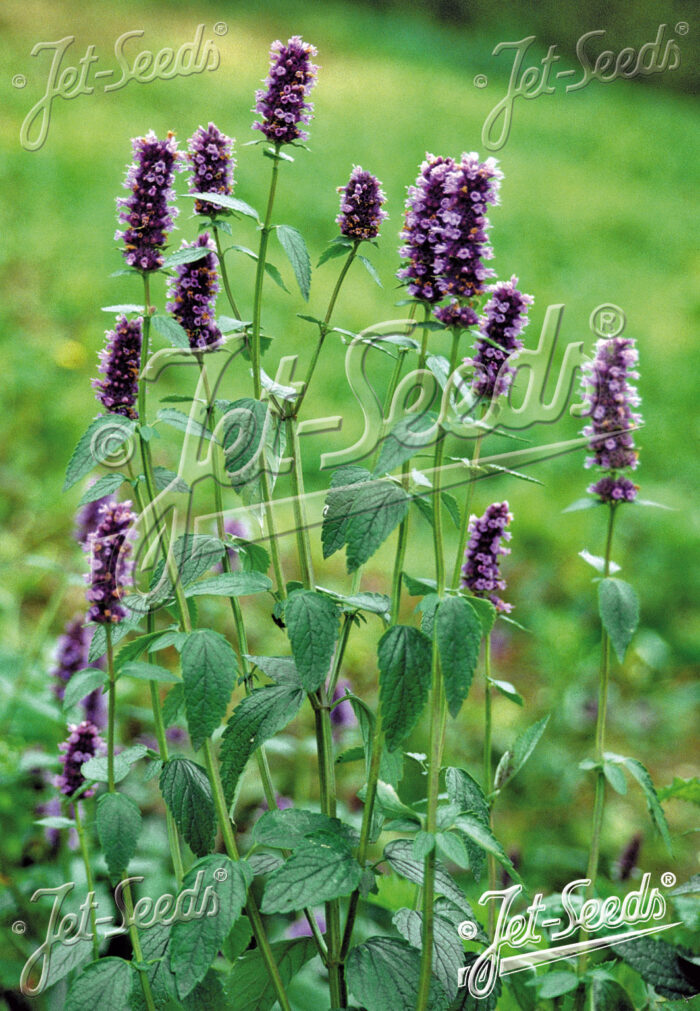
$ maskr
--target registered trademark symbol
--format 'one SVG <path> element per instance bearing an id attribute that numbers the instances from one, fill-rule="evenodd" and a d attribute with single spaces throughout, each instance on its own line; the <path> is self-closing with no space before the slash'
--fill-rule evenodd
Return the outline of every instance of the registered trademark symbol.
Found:
<path id="1" fill-rule="evenodd" d="M 460 937 L 466 940 L 472 940 L 476 937 L 477 931 L 477 925 L 471 921 L 462 921 L 457 928 Z"/>
<path id="2" fill-rule="evenodd" d="M 26 922 L 19 920 L 12 923 L 12 928 L 13 933 L 18 934 L 24 934 L 26 931 Z"/>
<path id="3" fill-rule="evenodd" d="M 27 80 L 24 74 L 15 74 L 12 79 L 12 86 L 18 89 L 22 89 L 26 86 Z"/>
<path id="4" fill-rule="evenodd" d="M 688 34 L 689 30 L 689 24 L 683 21 L 679 21 L 675 26 L 676 33 L 683 36 Z"/>
<path id="5" fill-rule="evenodd" d="M 488 83 L 488 79 L 486 75 L 479 74 L 474 77 L 473 82 L 477 88 L 482 89 L 486 87 Z"/>
<path id="6" fill-rule="evenodd" d="M 672 887 L 676 882 L 676 876 L 671 872 L 666 872 L 661 875 L 661 882 L 664 887 Z"/>
<path id="7" fill-rule="evenodd" d="M 218 868 L 212 873 L 216 881 L 221 882 L 226 881 L 228 874 L 225 868 Z"/>
<path id="8" fill-rule="evenodd" d="M 595 308 L 591 314 L 589 324 L 593 332 L 599 337 L 608 339 L 616 337 L 623 332 L 626 322 L 626 317 L 622 309 L 611 303 L 605 303 Z"/>
<path id="9" fill-rule="evenodd" d="M 225 22 L 221 21 L 214 24 L 214 30 L 215 34 L 219 36 L 223 36 L 227 34 L 228 30 L 228 26 Z"/>

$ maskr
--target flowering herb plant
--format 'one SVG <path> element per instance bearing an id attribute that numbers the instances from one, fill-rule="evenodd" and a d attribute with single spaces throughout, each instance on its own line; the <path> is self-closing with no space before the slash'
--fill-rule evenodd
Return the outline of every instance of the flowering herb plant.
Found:
<path id="1" fill-rule="evenodd" d="M 82 702 L 84 721 L 69 725 L 55 785 L 63 813 L 41 820 L 51 832 L 75 830 L 89 890 L 99 875 L 118 887 L 131 947 L 114 949 L 90 911 L 87 941 L 49 972 L 48 987 L 72 973 L 64 1006 L 267 1009 L 363 1007 L 369 1011 L 566 1006 L 622 1009 L 634 1006 L 616 968 L 624 964 L 664 997 L 694 993 L 689 955 L 655 939 L 588 954 L 524 981 L 518 973 L 491 982 L 487 991 L 459 975 L 487 954 L 499 929 L 495 900 L 483 916 L 466 901 L 464 879 L 529 887 L 498 837 L 494 811 L 505 817 L 507 788 L 547 731 L 547 717 L 525 728 L 495 764 L 492 734 L 498 697 L 523 705 L 515 686 L 498 679 L 492 640 L 510 617 L 519 588 L 507 586 L 512 523 L 517 553 L 517 481 L 533 477 L 481 461 L 489 404 L 510 394 L 533 298 L 519 290 L 517 277 L 493 283 L 487 209 L 497 205 L 503 176 L 493 158 L 428 156 L 408 192 L 397 276 L 406 289 L 401 333 L 358 336 L 334 327 L 336 301 L 356 262 L 376 273 L 364 250 L 386 235 L 385 197 L 378 178 L 357 165 L 339 191 L 338 234 L 321 254 L 318 267 L 339 259 L 341 266 L 324 316 L 302 316 L 314 340 L 304 381 L 288 387 L 271 379 L 262 355 L 272 356 L 263 313 L 265 278 L 279 276 L 267 257 L 273 234 L 288 257 L 303 297 L 309 299 L 311 259 L 298 228 L 274 223 L 276 193 L 308 138 L 317 73 L 314 47 L 295 37 L 272 45 L 268 78 L 256 97 L 258 142 L 272 169 L 268 203 L 263 214 L 235 195 L 233 143 L 213 122 L 197 130 L 183 152 L 174 135 L 137 137 L 120 207 L 119 241 L 136 303 L 119 307 L 94 384 L 100 409 L 67 465 L 66 489 L 76 484 L 123 446 L 135 449 L 85 491 L 77 536 L 87 557 L 86 612 L 72 617 L 60 639 L 54 675 L 56 700 L 67 710 Z M 602 654 L 594 756 L 582 764 L 596 779 L 586 896 L 596 896 L 606 784 L 623 793 L 627 773 L 641 786 L 654 826 L 670 846 L 668 828 L 654 786 L 641 762 L 604 751 L 611 650 L 621 662 L 639 619 L 633 587 L 612 574 L 613 529 L 619 514 L 638 498 L 628 472 L 637 467 L 636 351 L 631 338 L 601 340 L 584 377 L 588 463 L 602 473 L 577 508 L 596 506 L 609 517 L 604 557 L 589 559 L 597 570 Z M 333 470 L 321 516 L 311 515 L 299 445 L 300 417 L 314 378 L 323 374 L 323 344 L 336 332 L 394 360 L 385 398 L 385 423 L 370 458 Z M 179 901 L 207 878 L 210 913 L 173 920 L 143 915 L 145 898 L 135 901 L 144 814 L 128 790 L 138 762 L 146 767 Z M 284 798 L 275 785 L 275 743 L 284 729 L 307 710 L 313 720 L 318 787 Z M 203 445 L 215 507 L 202 534 L 185 475 L 156 465 L 163 425 Z M 473 770 L 445 763 L 445 726 L 483 697 L 483 768 Z M 147 682 L 154 736 L 145 744 L 123 748 L 119 700 L 124 679 Z M 376 634 L 376 705 L 358 696 L 343 671 L 346 647 L 359 628 Z M 153 418 L 156 360 L 194 364 L 198 385 L 185 396 L 193 411 L 165 407 Z M 169 252 L 178 173 L 184 173 L 199 235 Z M 263 656 L 251 651 L 250 598 L 265 598 L 278 638 L 278 653 Z M 389 538 L 395 539 L 394 565 L 384 593 L 363 588 L 363 567 Z M 405 572 L 418 515 L 432 531 L 433 567 L 421 577 Z M 341 589 L 325 589 L 311 535 L 318 525 L 323 560 L 345 550 L 348 583 Z M 211 378 L 222 358 L 250 376 L 249 396 L 231 402 Z M 260 802 L 255 822 L 241 831 L 236 811 L 247 764 L 255 768 Z M 295 550 L 278 528 L 283 457 L 287 460 Z M 388 875 L 415 886 L 413 906 L 375 901 Z M 245 291 L 227 265 L 228 252 L 242 252 L 256 263 L 252 292 Z M 335 770 L 350 763 L 358 771 L 352 809 L 338 802 Z M 393 409 L 409 361 L 417 366 L 414 397 L 397 421 Z M 226 602 L 232 632 L 200 620 L 207 597 Z M 446 457 L 451 438 L 471 431 L 471 460 Z M 421 717 L 430 729 L 427 755 L 408 750 Z M 404 772 L 412 762 L 425 786 L 424 797 L 403 789 Z M 168 300 L 162 312 L 152 302 L 151 280 L 167 276 Z M 293 996 L 297 975 L 315 965 L 310 998 Z M 510 480 L 509 501 L 491 501 L 488 477 Z M 172 500 L 190 494 L 184 525 L 170 522 Z M 257 252 L 236 242 L 245 228 L 257 230 Z M 447 338 L 450 358 L 431 353 L 430 343 Z M 358 730 L 360 745 L 344 748 L 347 728 Z M 648 969 L 654 958 L 665 966 L 665 975 Z"/>

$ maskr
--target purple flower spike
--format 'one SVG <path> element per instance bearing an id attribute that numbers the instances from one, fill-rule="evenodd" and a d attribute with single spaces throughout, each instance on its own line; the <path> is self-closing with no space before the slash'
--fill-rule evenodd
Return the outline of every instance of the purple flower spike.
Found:
<path id="1" fill-rule="evenodd" d="M 190 192 L 215 193 L 223 195 L 231 195 L 233 190 L 233 173 L 236 163 L 232 155 L 234 143 L 233 139 L 222 133 L 211 121 L 207 128 L 200 126 L 188 142 L 188 159 L 192 172 L 190 183 Z M 222 212 L 222 208 L 208 202 L 195 199 L 195 213 L 214 217 Z"/>
<path id="2" fill-rule="evenodd" d="M 446 179 L 455 168 L 454 159 L 426 154 L 426 160 L 422 163 L 420 173 L 414 185 L 408 188 L 405 215 L 405 222 L 401 237 L 405 244 L 400 251 L 401 257 L 410 262 L 396 274 L 400 279 L 408 281 L 408 294 L 428 303 L 438 302 L 441 298 L 441 293 L 437 286 L 435 271 L 435 248 L 439 239 L 441 225 L 440 213 L 447 201 L 445 194 Z"/>
<path id="3" fill-rule="evenodd" d="M 532 296 L 521 293 L 517 288 L 518 279 L 514 275 L 509 281 L 496 284 L 491 290 L 491 297 L 486 306 L 480 329 L 480 335 L 475 344 L 473 357 L 464 361 L 474 366 L 473 390 L 480 397 L 490 398 L 504 395 L 509 391 L 516 369 L 510 364 L 524 345 L 519 336 L 527 325 L 528 308 L 534 301 Z"/>
<path id="4" fill-rule="evenodd" d="M 458 327 L 461 329 L 466 329 L 474 325 L 479 321 L 476 313 L 469 305 L 461 305 L 457 299 L 452 299 L 447 305 L 434 309 L 434 316 L 447 327 Z"/>
<path id="5" fill-rule="evenodd" d="M 175 197 L 172 187 L 175 171 L 182 169 L 181 156 L 173 133 L 169 132 L 165 140 L 160 141 L 151 130 L 145 137 L 135 138 L 132 142 L 134 161 L 128 168 L 124 187 L 132 192 L 128 198 L 118 198 L 119 219 L 126 227 L 121 231 L 117 231 L 115 238 L 124 240 L 123 254 L 127 264 L 140 271 L 147 272 L 159 269 L 163 262 L 163 248 L 178 212 L 170 203 Z"/>
<path id="6" fill-rule="evenodd" d="M 55 784 L 61 794 L 71 797 L 85 782 L 81 769 L 82 763 L 106 750 L 104 743 L 100 737 L 97 728 L 87 720 L 78 725 L 69 725 L 69 738 L 58 746 L 63 753 L 59 758 L 64 770 L 56 777 Z M 95 789 L 88 789 L 82 796 L 86 798 L 94 795 Z"/>
<path id="7" fill-rule="evenodd" d="M 86 620 L 101 624 L 120 623 L 128 613 L 120 602 L 126 588 L 131 585 L 132 579 L 131 573 L 133 564 L 130 560 L 131 546 L 129 539 L 132 533 L 131 526 L 136 517 L 131 510 L 131 501 L 102 506 L 98 528 L 87 538 L 86 547 L 90 561 L 90 574 L 87 578 L 89 583 L 86 595 L 90 606 Z"/>
<path id="8" fill-rule="evenodd" d="M 338 188 L 338 192 L 342 194 L 340 204 L 340 212 L 336 219 L 342 234 L 358 242 L 377 238 L 382 221 L 388 217 L 382 206 L 386 200 L 379 181 L 375 176 L 355 165 L 346 186 Z"/>
<path id="9" fill-rule="evenodd" d="M 56 665 L 51 672 L 56 681 L 53 687 L 54 694 L 59 701 L 63 701 L 66 685 L 74 674 L 88 667 L 88 658 L 89 642 L 91 637 L 90 630 L 83 625 L 83 620 L 82 616 L 68 622 L 63 633 L 58 640 L 56 655 Z"/>
<path id="10" fill-rule="evenodd" d="M 76 516 L 75 529 L 75 539 L 83 547 L 89 534 L 95 530 L 99 522 L 99 516 L 102 505 L 107 504 L 114 504 L 115 500 L 112 495 L 108 495 L 96 500 L 86 503 L 78 512 Z M 89 483 L 94 484 L 94 480 Z"/>
<path id="11" fill-rule="evenodd" d="M 168 293 L 171 300 L 167 306 L 168 310 L 187 332 L 191 349 L 215 348 L 220 343 L 222 335 L 215 322 L 215 308 L 216 296 L 220 289 L 218 284 L 214 246 L 208 232 L 203 232 L 194 243 L 183 242 L 181 248 L 192 248 L 201 247 L 203 254 L 201 259 L 176 267 L 176 277 L 170 280 Z"/>
<path id="12" fill-rule="evenodd" d="M 294 36 L 285 44 L 278 40 L 272 44 L 270 52 L 270 71 L 265 83 L 267 88 L 256 91 L 256 104 L 253 110 L 262 116 L 262 122 L 254 122 L 251 128 L 261 130 L 266 138 L 277 146 L 307 139 L 309 135 L 298 125 L 310 123 L 313 105 L 306 100 L 315 84 L 318 67 L 311 63 L 311 58 L 317 55 L 315 47 L 305 42 L 298 36 Z"/>
<path id="13" fill-rule="evenodd" d="M 475 596 L 488 598 L 500 612 L 510 612 L 513 606 L 502 601 L 494 591 L 506 589 L 506 581 L 500 576 L 499 557 L 510 553 L 510 549 L 503 542 L 510 541 L 511 533 L 505 529 L 512 519 L 507 501 L 490 505 L 482 517 L 471 516 L 469 524 L 469 539 L 465 553 L 465 560 L 462 570 L 462 587 L 471 591 Z"/>
<path id="14" fill-rule="evenodd" d="M 611 339 L 602 339 L 597 342 L 595 360 L 583 366 L 585 390 L 584 398 L 588 405 L 585 413 L 591 421 L 582 431 L 589 440 L 589 450 L 594 454 L 586 459 L 585 467 L 596 466 L 610 472 L 588 488 L 589 492 L 598 495 L 603 502 L 634 501 L 638 488 L 632 481 L 617 472 L 627 469 L 635 470 L 638 464 L 638 454 L 634 445 L 633 430 L 642 423 L 641 415 L 631 410 L 641 402 L 636 390 L 629 380 L 638 379 L 638 373 L 634 368 L 638 359 L 638 353 L 631 338 L 616 337 Z"/>
<path id="15" fill-rule="evenodd" d="M 107 344 L 99 354 L 100 362 L 98 369 L 106 378 L 92 380 L 93 387 L 97 392 L 96 396 L 108 413 L 119 414 L 134 419 L 139 416 L 135 406 L 138 395 L 138 381 L 142 340 L 142 322 L 140 318 L 130 321 L 124 316 L 117 318 L 114 330 L 106 332 Z"/>

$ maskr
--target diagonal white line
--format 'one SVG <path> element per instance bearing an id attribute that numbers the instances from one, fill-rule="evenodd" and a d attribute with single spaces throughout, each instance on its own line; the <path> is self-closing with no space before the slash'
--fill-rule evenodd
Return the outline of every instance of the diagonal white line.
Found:
<path id="1" fill-rule="evenodd" d="M 540 964 L 546 964 L 574 956 L 584 951 L 598 950 L 646 935 L 663 931 L 681 925 L 681 921 L 661 925 L 635 931 L 630 931 L 576 943 L 504 958 L 501 962 L 500 975 L 504 975 L 522 970 Z"/>

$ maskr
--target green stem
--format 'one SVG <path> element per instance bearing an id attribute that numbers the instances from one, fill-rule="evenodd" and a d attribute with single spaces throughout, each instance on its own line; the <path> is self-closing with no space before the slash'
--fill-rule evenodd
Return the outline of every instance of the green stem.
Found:
<path id="1" fill-rule="evenodd" d="M 219 230 L 215 221 L 212 222 L 217 252 L 218 260 L 225 292 L 232 310 L 236 319 L 242 320 L 240 313 L 235 301 L 229 281 L 225 260 L 225 255 L 221 245 Z"/>
<path id="2" fill-rule="evenodd" d="M 426 831 L 435 836 L 437 828 L 437 818 L 439 785 L 446 720 L 446 709 L 437 642 L 437 638 L 433 633 L 432 654 L 432 690 L 430 706 L 430 745 L 426 825 Z M 435 872 L 436 855 L 434 846 L 425 858 L 422 903 L 422 942 L 420 975 L 416 1010 L 427 1011 L 432 969 L 434 924 Z M 441 598 L 445 591 L 445 569 L 442 518 L 441 479 L 445 439 L 444 433 L 439 433 L 435 451 L 433 477 L 433 537 L 435 557 L 437 595 Z M 455 370 L 459 340 L 459 330 L 454 328 L 450 361 L 450 376 Z"/>
<path id="3" fill-rule="evenodd" d="M 108 692 L 108 739 L 107 744 L 108 790 L 111 794 L 115 791 L 114 768 L 115 729 L 116 711 L 116 694 L 114 662 L 111 627 L 108 623 L 105 627 L 106 639 L 106 651 L 109 683 Z"/>
<path id="4" fill-rule="evenodd" d="M 265 272 L 267 246 L 271 229 L 271 222 L 278 177 L 280 160 L 279 155 L 279 145 L 275 145 L 273 165 L 265 219 L 261 231 L 254 290 L 253 315 L 251 338 L 251 359 L 254 387 L 254 395 L 257 400 L 261 399 L 260 354 L 260 342 L 262 295 Z"/>
<path id="5" fill-rule="evenodd" d="M 597 764 L 596 773 L 596 783 L 591 841 L 591 845 L 586 876 L 590 881 L 587 891 L 587 898 L 594 897 L 598 868 L 605 799 L 605 777 L 603 769 L 605 746 L 605 736 L 610 665 L 610 646 L 608 633 L 603 627 L 601 641 L 601 658 L 594 756 Z M 609 576 L 615 513 L 615 506 L 612 502 L 609 507 L 609 514 L 605 553 L 604 578 Z M 588 954 L 585 950 L 580 956 L 578 970 L 580 975 L 584 974 L 588 961 Z M 581 940 L 586 940 L 587 932 L 581 931 Z"/>
<path id="6" fill-rule="evenodd" d="M 130 885 L 128 878 L 122 878 L 124 903 L 129 923 L 129 933 L 132 945 L 134 959 L 139 965 L 143 964 L 143 955 L 137 926 L 133 919 L 134 908 Z M 147 971 L 143 969 L 138 969 L 145 1001 L 148 1011 L 156 1011 L 156 1006 L 153 997 Z"/>
<path id="7" fill-rule="evenodd" d="M 97 932 L 96 913 L 94 902 L 94 881 L 90 861 L 86 835 L 80 811 L 80 804 L 77 800 L 74 805 L 74 813 L 77 832 L 85 870 L 89 897 L 91 902 L 90 913 L 92 940 L 93 960 L 97 960 L 99 956 L 99 940 Z"/>
<path id="8" fill-rule="evenodd" d="M 288 445 L 291 446 L 292 467 L 293 506 L 295 522 L 295 527 L 302 581 L 307 589 L 314 589 L 314 578 L 309 535 L 303 502 L 304 492 L 303 472 L 302 468 L 299 443 L 295 420 L 292 416 L 285 418 Z"/>
<path id="9" fill-rule="evenodd" d="M 490 796 L 493 784 L 492 759 L 492 707 L 491 676 L 491 637 L 489 632 L 484 641 L 485 677 L 485 719 L 484 742 L 484 788 L 485 796 Z M 489 889 L 494 891 L 496 887 L 496 863 L 494 855 L 489 853 L 487 858 Z M 489 936 L 493 936 L 495 925 L 495 905 L 492 901 L 489 905 L 488 922 L 488 928 Z M 491 829 L 493 828 L 493 800 L 489 806 L 489 824 Z"/>
<path id="10" fill-rule="evenodd" d="M 229 816 L 219 772 L 214 758 L 211 740 L 207 739 L 203 744 L 205 765 L 212 789 L 215 808 L 226 851 L 229 857 L 236 862 L 240 859 Z M 250 891 L 245 908 L 258 946 L 273 984 L 282 1011 L 291 1011 L 291 1007 L 256 902 Z"/>
<path id="11" fill-rule="evenodd" d="M 483 433 L 480 433 L 476 440 L 473 457 L 469 468 L 470 473 L 467 485 L 465 500 L 458 539 L 457 549 L 451 584 L 453 588 L 457 588 L 460 582 L 462 566 L 464 562 L 464 555 L 468 538 L 468 528 L 473 487 L 476 477 Z"/>

